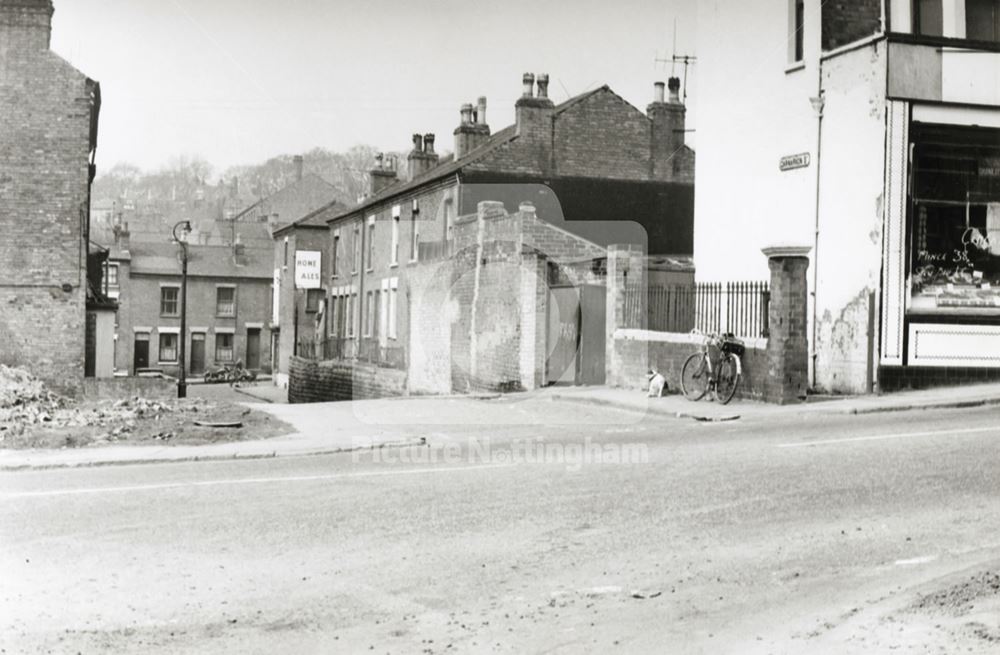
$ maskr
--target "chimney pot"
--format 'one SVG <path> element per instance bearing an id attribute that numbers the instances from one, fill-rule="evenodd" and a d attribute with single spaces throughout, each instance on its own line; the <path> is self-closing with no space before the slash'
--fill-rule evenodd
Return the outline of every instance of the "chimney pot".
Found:
<path id="1" fill-rule="evenodd" d="M 669 96 L 671 104 L 681 104 L 680 94 L 681 82 L 679 78 L 675 77 L 671 77 L 668 82 Z"/>
<path id="2" fill-rule="evenodd" d="M 413 150 L 419 152 L 423 151 L 423 139 L 422 135 L 418 134 L 414 134 L 412 138 L 413 138 Z"/>
<path id="3" fill-rule="evenodd" d="M 477 115 L 477 123 L 485 125 L 486 123 L 487 98 L 484 95 L 478 98 Z"/>
<path id="4" fill-rule="evenodd" d="M 423 138 L 424 144 L 424 152 L 431 154 L 435 152 L 434 150 L 435 134 L 431 133 L 426 133 Z"/>
<path id="5" fill-rule="evenodd" d="M 523 76 L 523 97 L 534 97 L 534 88 L 535 78 L 534 74 L 530 73 L 525 73 Z"/>
<path id="6" fill-rule="evenodd" d="M 548 74 L 542 73 L 537 76 L 537 97 L 542 98 L 548 98 L 548 90 L 549 78 Z"/>
<path id="7" fill-rule="evenodd" d="M 462 105 L 460 112 L 461 114 L 461 125 L 467 125 L 473 123 L 473 106 L 467 103 Z"/>
<path id="8" fill-rule="evenodd" d="M 654 103 L 661 103 L 665 102 L 665 82 L 659 81 L 654 83 Z"/>

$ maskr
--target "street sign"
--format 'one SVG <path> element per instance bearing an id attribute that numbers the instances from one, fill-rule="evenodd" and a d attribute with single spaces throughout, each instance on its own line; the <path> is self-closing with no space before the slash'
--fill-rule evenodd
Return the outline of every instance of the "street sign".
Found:
<path id="1" fill-rule="evenodd" d="M 295 267 L 294 276 L 296 289 L 316 289 L 321 287 L 321 251 L 296 251 L 295 256 Z"/>
<path id="2" fill-rule="evenodd" d="M 780 171 L 785 171 L 808 167 L 810 164 L 811 158 L 809 153 L 801 153 L 799 154 L 789 155 L 781 158 L 779 164 Z"/>

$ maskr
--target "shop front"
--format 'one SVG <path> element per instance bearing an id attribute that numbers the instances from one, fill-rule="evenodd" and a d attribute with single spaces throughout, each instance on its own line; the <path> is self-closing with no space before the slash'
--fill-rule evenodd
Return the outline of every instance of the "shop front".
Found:
<path id="1" fill-rule="evenodd" d="M 892 229 L 892 209 L 886 237 L 890 242 L 887 251 L 883 314 L 889 333 L 880 371 L 880 387 L 884 390 L 1000 379 L 1000 111 L 993 127 L 963 123 L 961 109 L 924 111 L 919 104 L 909 107 L 908 129 L 897 131 L 897 144 L 906 146 L 906 164 L 895 169 L 896 180 L 888 180 L 890 196 L 893 187 L 906 194 L 898 208 L 899 230 Z M 899 343 L 893 344 L 892 329 L 898 329 Z M 893 302 L 894 287 L 900 292 L 898 302 Z M 949 122 L 938 122 L 943 115 Z"/>

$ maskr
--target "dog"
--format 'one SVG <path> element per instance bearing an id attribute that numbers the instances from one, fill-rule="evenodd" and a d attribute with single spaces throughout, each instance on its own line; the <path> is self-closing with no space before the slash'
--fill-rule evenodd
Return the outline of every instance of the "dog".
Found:
<path id="1" fill-rule="evenodd" d="M 648 397 L 662 397 L 666 389 L 666 381 L 663 375 L 653 369 L 649 369 L 647 376 L 649 381 L 648 393 Z"/>

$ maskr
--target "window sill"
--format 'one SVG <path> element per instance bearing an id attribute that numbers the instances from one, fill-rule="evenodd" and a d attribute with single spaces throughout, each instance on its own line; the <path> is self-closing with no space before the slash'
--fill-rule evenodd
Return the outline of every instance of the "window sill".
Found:
<path id="1" fill-rule="evenodd" d="M 178 319 L 181 316 L 178 314 L 160 314 L 160 318 Z"/>
<path id="2" fill-rule="evenodd" d="M 235 314 L 218 314 L 214 317 L 220 319 L 233 319 L 235 318 Z"/>
<path id="3" fill-rule="evenodd" d="M 806 66 L 806 62 L 803 60 L 789 64 L 784 71 L 786 75 L 794 73 L 800 71 L 804 70 Z"/>
<path id="4" fill-rule="evenodd" d="M 399 264 L 398 260 L 394 262 L 392 262 L 389 264 L 389 268 L 398 268 Z"/>
<path id="5" fill-rule="evenodd" d="M 158 361 L 157 364 L 159 366 L 175 366 L 179 365 L 177 361 L 176 360 L 174 361 Z"/>

